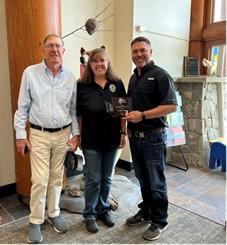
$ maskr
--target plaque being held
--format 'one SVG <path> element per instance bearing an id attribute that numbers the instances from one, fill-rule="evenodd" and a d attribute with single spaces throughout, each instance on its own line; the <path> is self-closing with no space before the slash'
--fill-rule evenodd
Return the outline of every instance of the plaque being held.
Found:
<path id="1" fill-rule="evenodd" d="M 126 113 L 132 111 L 132 102 L 131 97 L 112 97 L 111 100 L 111 104 L 108 105 L 108 109 L 107 110 L 112 116 L 113 117 L 124 117 Z"/>

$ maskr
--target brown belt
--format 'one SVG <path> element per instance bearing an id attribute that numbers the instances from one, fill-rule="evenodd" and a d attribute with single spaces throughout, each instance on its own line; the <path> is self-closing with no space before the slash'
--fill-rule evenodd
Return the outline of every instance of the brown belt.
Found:
<path id="1" fill-rule="evenodd" d="M 30 126 L 31 124 L 31 128 L 43 131 L 54 132 L 56 132 L 64 129 L 70 126 L 71 123 L 60 128 L 45 128 L 31 123 Z"/>
<path id="2" fill-rule="evenodd" d="M 160 133 L 165 132 L 165 128 L 161 128 L 163 127 L 159 128 L 156 128 L 143 131 L 135 131 L 133 132 L 133 136 L 139 138 L 143 138 L 151 134 Z"/>

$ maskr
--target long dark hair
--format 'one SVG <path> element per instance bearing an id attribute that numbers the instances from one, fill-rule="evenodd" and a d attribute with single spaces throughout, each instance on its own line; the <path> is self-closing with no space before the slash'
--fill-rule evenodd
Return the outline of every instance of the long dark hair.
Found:
<path id="1" fill-rule="evenodd" d="M 94 82 L 94 74 L 91 68 L 91 64 L 95 59 L 98 55 L 99 56 L 107 57 L 108 61 L 108 65 L 107 70 L 105 76 L 106 74 L 106 79 L 110 81 L 116 81 L 120 79 L 114 74 L 109 58 L 106 50 L 102 48 L 98 48 L 93 50 L 89 53 L 89 58 L 85 68 L 85 70 L 80 81 L 81 82 L 89 84 L 92 82 Z"/>

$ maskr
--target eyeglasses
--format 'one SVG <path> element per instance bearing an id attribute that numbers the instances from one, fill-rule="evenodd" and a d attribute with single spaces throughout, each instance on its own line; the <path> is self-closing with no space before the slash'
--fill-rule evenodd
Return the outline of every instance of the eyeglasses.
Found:
<path id="1" fill-rule="evenodd" d="M 45 45 L 44 47 L 48 49 L 55 49 L 53 48 L 59 49 L 63 47 L 63 45 L 59 44 L 50 44 L 52 43 Z"/>

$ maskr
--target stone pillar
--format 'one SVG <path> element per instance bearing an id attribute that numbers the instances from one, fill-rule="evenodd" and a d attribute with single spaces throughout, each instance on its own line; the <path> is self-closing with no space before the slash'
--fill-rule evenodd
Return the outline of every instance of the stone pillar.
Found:
<path id="1" fill-rule="evenodd" d="M 185 155 L 188 164 L 193 166 L 200 167 L 207 167 L 209 163 L 209 154 L 210 152 L 209 141 L 213 139 L 221 136 L 221 132 L 220 127 L 221 123 L 221 118 L 220 113 L 222 109 L 220 103 L 218 103 L 218 97 L 220 96 L 218 90 L 218 85 L 222 83 L 226 84 L 225 78 L 215 77 L 202 77 L 186 77 L 177 79 L 175 83 L 176 88 L 179 92 L 182 97 L 182 109 L 184 116 L 184 127 L 186 135 L 186 144 L 181 147 Z M 177 161 L 182 160 L 181 154 L 178 150 L 173 148 L 171 154 L 171 161 Z"/>
<path id="2" fill-rule="evenodd" d="M 10 77 L 11 89 L 12 111 L 14 115 L 17 108 L 17 103 L 22 73 L 25 68 L 29 65 L 40 62 L 42 59 L 42 55 L 40 46 L 43 39 L 47 34 L 52 33 L 61 34 L 61 0 L 5 0 L 7 30 L 8 46 Z M 30 196 L 30 191 L 31 183 L 30 178 L 31 176 L 29 158 L 28 156 L 23 157 L 18 154 L 15 146 L 15 160 L 16 182 L 17 194 L 24 196 Z"/>

